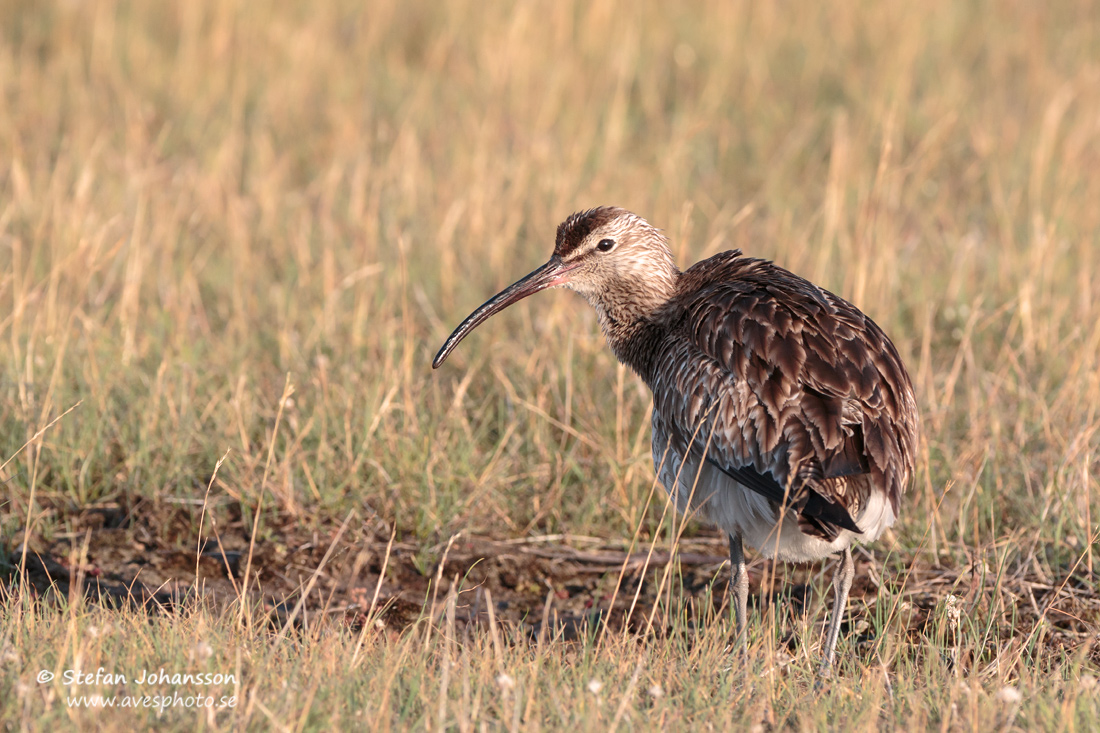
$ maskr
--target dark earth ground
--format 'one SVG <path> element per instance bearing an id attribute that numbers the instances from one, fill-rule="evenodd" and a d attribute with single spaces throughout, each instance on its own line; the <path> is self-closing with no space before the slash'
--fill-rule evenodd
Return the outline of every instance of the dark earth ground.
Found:
<path id="1" fill-rule="evenodd" d="M 465 629 L 487 622 L 490 601 L 497 620 L 539 638 L 549 632 L 570 640 L 602 626 L 661 634 L 668 630 L 667 617 L 646 629 L 669 559 L 667 540 L 650 552 L 648 542 L 627 553 L 626 540 L 555 535 L 508 541 L 462 534 L 433 546 L 393 540 L 381 522 L 322 523 L 310 531 L 291 518 L 267 518 L 254 546 L 250 584 L 275 628 L 316 624 L 326 620 L 358 630 L 369 617 L 395 635 L 429 615 L 438 620 L 451 587 L 457 582 L 456 622 Z M 955 547 L 952 553 L 940 550 L 941 565 L 930 564 L 931 552 L 920 553 L 916 561 L 886 555 L 886 540 L 869 549 L 856 550 L 857 577 L 852 592 L 846 634 L 855 633 L 858 642 L 873 642 L 869 624 L 882 583 L 900 590 L 901 601 L 879 611 L 897 614 L 913 642 L 950 643 L 933 637 L 934 620 L 951 609 L 995 620 L 983 658 L 1011 639 L 1034 640 L 1054 656 L 1081 652 L 1100 665 L 1100 596 L 1097 576 L 1079 556 L 1066 554 L 1059 564 L 1051 547 L 979 557 Z M 35 596 L 47 601 L 83 592 L 90 601 L 110 606 L 140 605 L 152 613 L 170 613 L 197 600 L 217 608 L 235 600 L 247 566 L 250 524 L 238 518 L 220 522 L 197 554 L 195 541 L 166 542 L 165 537 L 193 537 L 195 507 L 141 503 L 129 508 L 109 504 L 66 514 L 63 506 L 45 509 L 67 519 L 70 532 L 31 539 L 25 558 L 26 578 Z M 706 534 L 682 540 L 664 591 L 687 621 L 730 624 L 725 599 L 728 571 L 724 538 Z M 784 628 L 793 628 L 796 617 L 830 601 L 832 564 L 792 567 L 757 558 L 750 563 L 751 605 L 775 604 Z M 0 548 L 0 597 L 15 591 L 24 561 L 22 546 Z M 308 594 L 299 614 L 291 613 L 304 591 Z M 970 561 L 952 564 L 947 558 L 963 556 Z"/>

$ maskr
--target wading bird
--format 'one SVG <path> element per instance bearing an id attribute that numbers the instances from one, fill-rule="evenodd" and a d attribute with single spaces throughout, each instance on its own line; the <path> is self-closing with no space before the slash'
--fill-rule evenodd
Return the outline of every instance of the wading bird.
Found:
<path id="1" fill-rule="evenodd" d="M 877 325 L 852 304 L 768 261 L 745 257 L 737 250 L 718 254 L 682 272 L 676 267 L 665 234 L 638 216 L 621 208 L 601 207 L 573 214 L 558 227 L 554 252 L 548 262 L 486 302 L 457 327 L 434 357 L 436 369 L 469 332 L 498 311 L 543 289 L 565 286 L 579 293 L 593 306 L 612 352 L 643 379 L 653 393 L 652 452 L 659 478 L 680 511 L 695 511 L 728 533 L 737 633 L 745 631 L 748 587 L 743 540 L 769 557 L 791 562 L 810 562 L 841 552 L 834 578 L 835 598 L 820 672 L 828 674 L 854 573 L 850 544 L 873 541 L 894 522 L 913 469 L 918 437 L 918 416 L 911 381 L 893 344 Z"/>

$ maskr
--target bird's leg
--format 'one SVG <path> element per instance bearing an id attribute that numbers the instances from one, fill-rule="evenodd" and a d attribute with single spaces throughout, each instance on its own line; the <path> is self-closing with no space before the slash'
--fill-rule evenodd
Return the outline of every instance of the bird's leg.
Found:
<path id="1" fill-rule="evenodd" d="M 835 648 L 849 593 L 854 577 L 854 565 L 850 548 L 845 548 L 842 558 L 838 562 L 833 581 L 835 595 L 833 613 L 826 638 L 824 659 L 820 668 L 820 676 L 828 676 L 834 659 Z"/>
<path id="2" fill-rule="evenodd" d="M 745 564 L 741 533 L 728 535 L 731 566 L 731 582 L 730 587 L 734 606 L 737 637 L 741 637 L 745 629 L 747 612 L 748 578 Z"/>

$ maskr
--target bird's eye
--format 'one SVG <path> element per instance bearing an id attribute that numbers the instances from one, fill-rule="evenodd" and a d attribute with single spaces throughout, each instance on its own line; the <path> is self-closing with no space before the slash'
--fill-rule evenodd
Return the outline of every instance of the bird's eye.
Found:
<path id="1" fill-rule="evenodd" d="M 614 240 L 610 239 L 602 239 L 597 245 L 597 249 L 602 252 L 608 252 L 613 248 L 615 244 Z"/>

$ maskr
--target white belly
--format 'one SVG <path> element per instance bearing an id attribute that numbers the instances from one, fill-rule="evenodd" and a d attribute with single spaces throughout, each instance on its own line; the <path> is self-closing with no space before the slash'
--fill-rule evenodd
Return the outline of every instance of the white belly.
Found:
<path id="1" fill-rule="evenodd" d="M 665 458 L 666 441 L 655 430 L 653 438 L 654 466 L 659 468 L 659 479 L 670 495 L 679 512 L 710 521 L 729 534 L 740 534 L 745 542 L 767 557 L 775 557 L 786 562 L 810 562 L 844 550 L 855 541 L 867 542 L 875 540 L 896 519 L 889 503 L 880 491 L 871 491 L 868 503 L 853 519 L 865 531 L 861 534 L 841 529 L 837 538 L 831 542 L 803 533 L 794 515 L 788 511 L 779 518 L 776 505 L 757 493 L 743 486 L 709 463 L 704 462 L 700 471 L 697 459 L 689 459 L 685 464 L 675 450 L 669 449 Z"/>

